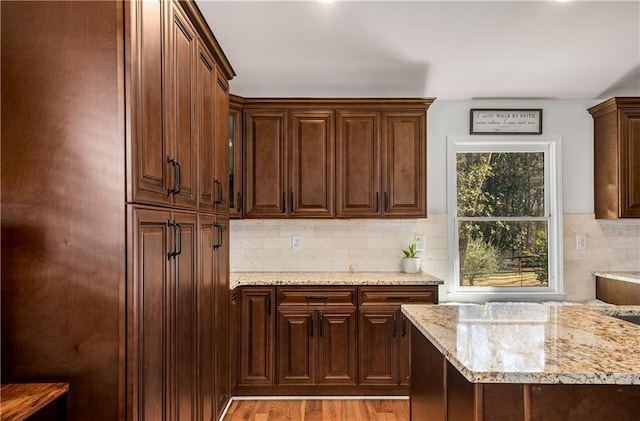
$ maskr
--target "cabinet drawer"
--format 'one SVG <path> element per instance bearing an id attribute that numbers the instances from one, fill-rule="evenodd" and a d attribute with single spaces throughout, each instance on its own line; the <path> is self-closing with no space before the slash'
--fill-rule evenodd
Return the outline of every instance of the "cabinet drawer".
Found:
<path id="1" fill-rule="evenodd" d="M 355 305 L 355 288 L 340 288 L 327 287 L 323 288 L 278 288 L 278 306 L 284 306 L 317 305 L 319 306 L 336 305 Z"/>
<path id="2" fill-rule="evenodd" d="M 437 303 L 437 287 L 428 287 L 409 288 L 405 287 L 396 289 L 360 288 L 360 305 L 365 306 L 386 306 L 398 304 L 417 303 Z"/>

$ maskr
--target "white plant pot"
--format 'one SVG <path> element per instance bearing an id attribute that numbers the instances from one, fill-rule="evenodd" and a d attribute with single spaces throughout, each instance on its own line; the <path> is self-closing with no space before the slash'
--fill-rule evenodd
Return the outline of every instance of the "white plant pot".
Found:
<path id="1" fill-rule="evenodd" d="M 418 273 L 420 270 L 420 257 L 411 257 L 407 258 L 403 258 L 403 264 L 404 272 L 407 273 Z"/>

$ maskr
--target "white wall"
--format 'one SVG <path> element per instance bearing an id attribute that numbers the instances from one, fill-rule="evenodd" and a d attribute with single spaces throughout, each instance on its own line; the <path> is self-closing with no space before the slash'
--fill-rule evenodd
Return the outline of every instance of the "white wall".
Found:
<path id="1" fill-rule="evenodd" d="M 640 220 L 599 221 L 593 218 L 593 121 L 587 109 L 601 101 L 587 100 L 459 100 L 435 101 L 428 111 L 428 218 L 411 220 L 253 220 L 231 221 L 231 271 L 400 271 L 401 251 L 416 233 L 426 235 L 427 250 L 421 254 L 423 270 L 441 278 L 448 278 L 447 251 L 446 142 L 448 137 L 469 136 L 469 108 L 543 108 L 543 136 L 562 137 L 562 152 L 564 227 L 564 282 L 568 300 L 587 300 L 595 297 L 595 286 L 591 275 L 592 271 L 621 271 L 640 270 Z M 575 234 L 587 234 L 587 250 L 575 251 Z M 303 250 L 291 250 L 291 235 L 304 235 Z M 446 300 L 446 290 L 442 288 L 441 299 Z"/>
<path id="2" fill-rule="evenodd" d="M 593 120 L 587 109 L 601 101 L 587 100 L 476 100 L 469 101 L 453 100 L 435 101 L 428 111 L 428 213 L 446 213 L 446 137 L 469 136 L 469 113 L 471 108 L 543 108 L 543 136 L 554 135 L 562 137 L 563 171 L 563 205 L 565 213 L 593 213 Z"/>

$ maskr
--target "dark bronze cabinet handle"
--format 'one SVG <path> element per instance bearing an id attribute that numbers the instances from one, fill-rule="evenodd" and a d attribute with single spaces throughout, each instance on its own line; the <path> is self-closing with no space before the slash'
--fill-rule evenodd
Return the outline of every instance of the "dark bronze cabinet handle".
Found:
<path id="1" fill-rule="evenodd" d="M 313 315 L 309 315 L 309 327 L 310 337 L 313 337 L 314 335 L 313 328 L 313 324 L 314 320 L 313 319 Z"/>
<path id="2" fill-rule="evenodd" d="M 389 210 L 388 193 L 386 191 L 384 194 L 384 200 L 385 202 L 384 207 L 384 211 L 386 212 L 390 211 Z"/>
<path id="3" fill-rule="evenodd" d="M 295 212 L 294 201 L 294 194 L 292 191 L 290 194 L 290 210 L 292 213 Z"/>
<path id="4" fill-rule="evenodd" d="M 410 297 L 408 296 L 387 296 L 386 298 L 387 300 L 398 301 L 406 301 L 410 300 Z"/>
<path id="5" fill-rule="evenodd" d="M 320 313 L 318 322 L 319 332 L 319 337 L 322 337 L 323 335 L 323 317 Z"/>
<path id="6" fill-rule="evenodd" d="M 182 252 L 182 229 L 181 224 L 177 223 L 175 223 L 178 234 L 178 237 L 176 249 L 175 256 L 179 256 Z"/>
<path id="7" fill-rule="evenodd" d="M 176 181 L 177 177 L 176 162 L 171 156 L 167 155 L 167 163 L 171 165 L 173 169 L 173 187 L 168 189 L 167 192 L 168 195 L 175 194 L 176 192 Z"/>
<path id="8" fill-rule="evenodd" d="M 214 205 L 218 205 L 222 204 L 223 200 L 223 188 L 222 184 L 218 179 L 214 178 L 214 185 L 216 186 L 217 194 L 217 198 L 214 202 Z"/>
<path id="9" fill-rule="evenodd" d="M 393 327 L 392 336 L 395 337 L 396 337 L 396 329 L 397 319 L 397 315 L 394 311 L 393 316 Z"/>
<path id="10" fill-rule="evenodd" d="M 285 212 L 286 212 L 286 202 L 285 204 L 286 198 L 286 194 L 284 191 L 282 194 L 282 211 Z"/>
<path id="11" fill-rule="evenodd" d="M 217 239 L 216 237 L 216 242 L 212 248 L 217 249 L 221 247 L 223 242 L 222 227 L 223 226 L 217 223 L 214 223 L 214 227 L 216 228 L 216 233 Z"/>
<path id="12" fill-rule="evenodd" d="M 167 253 L 167 258 L 170 259 L 176 256 L 177 250 L 177 224 L 172 220 L 168 220 L 167 222 L 168 226 L 172 228 L 173 230 L 173 245 L 172 250 Z"/>
<path id="13" fill-rule="evenodd" d="M 174 190 L 174 195 L 180 193 L 181 189 L 181 166 L 179 162 L 175 160 L 176 170 L 176 184 Z"/>
<path id="14" fill-rule="evenodd" d="M 402 332 L 401 336 L 404 337 L 406 336 L 406 317 L 403 315 L 401 315 L 402 319 Z"/>
<path id="15" fill-rule="evenodd" d="M 271 316 L 272 314 L 272 305 L 271 296 L 270 292 L 267 296 L 267 312 L 268 316 Z"/>
<path id="16" fill-rule="evenodd" d="M 242 196 L 238 191 L 237 196 L 237 211 L 240 212 L 242 211 Z"/>
<path id="17" fill-rule="evenodd" d="M 379 192 L 376 192 L 375 199 L 375 211 L 376 213 L 379 212 Z"/>

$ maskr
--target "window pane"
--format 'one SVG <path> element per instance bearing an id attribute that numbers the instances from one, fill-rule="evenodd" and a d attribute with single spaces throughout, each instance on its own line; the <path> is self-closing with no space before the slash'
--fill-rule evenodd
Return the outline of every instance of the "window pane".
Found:
<path id="1" fill-rule="evenodd" d="M 548 221 L 460 221 L 459 228 L 460 286 L 527 287 L 548 287 Z"/>
<path id="2" fill-rule="evenodd" d="M 456 153 L 457 175 L 457 207 L 458 215 L 471 217 L 478 216 L 544 216 L 544 152 L 490 152 L 484 153 L 472 152 Z"/>

